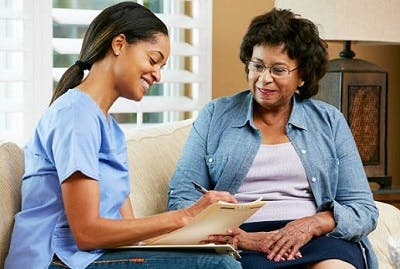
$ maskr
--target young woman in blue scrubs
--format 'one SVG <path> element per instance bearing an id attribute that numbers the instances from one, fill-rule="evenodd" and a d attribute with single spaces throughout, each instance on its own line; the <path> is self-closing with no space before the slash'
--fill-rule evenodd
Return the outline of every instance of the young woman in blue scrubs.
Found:
<path id="1" fill-rule="evenodd" d="M 118 250 L 114 247 L 137 243 L 169 232 L 185 225 L 204 208 L 218 200 L 237 201 L 229 193 L 209 191 L 193 207 L 139 219 L 135 219 L 128 195 L 130 190 L 125 140 L 124 135 L 117 123 L 107 111 L 119 96 L 139 102 L 153 83 L 160 81 L 160 69 L 166 63 L 170 50 L 167 27 L 149 10 L 135 2 L 122 2 L 106 9 L 98 15 L 90 25 L 84 38 L 79 60 L 65 72 L 56 88 L 49 108 L 38 124 L 33 137 L 25 148 L 25 170 L 22 187 L 22 209 L 16 216 L 9 253 L 5 265 L 5 269 L 36 268 L 175 268 L 240 268 L 240 264 L 229 256 L 210 253 Z M 89 70 L 88 76 L 83 80 L 85 68 Z"/>

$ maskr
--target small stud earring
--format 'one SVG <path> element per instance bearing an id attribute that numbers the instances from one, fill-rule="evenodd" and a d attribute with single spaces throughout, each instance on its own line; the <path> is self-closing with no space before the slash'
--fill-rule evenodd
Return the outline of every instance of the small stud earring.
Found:
<path id="1" fill-rule="evenodd" d="M 115 52 L 115 55 L 118 56 L 119 56 L 119 52 Z"/>

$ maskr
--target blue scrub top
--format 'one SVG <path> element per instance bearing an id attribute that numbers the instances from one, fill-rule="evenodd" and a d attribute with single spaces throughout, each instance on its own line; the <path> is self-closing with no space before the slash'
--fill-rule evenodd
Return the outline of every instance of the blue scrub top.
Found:
<path id="1" fill-rule="evenodd" d="M 113 219 L 121 219 L 119 209 L 127 198 L 130 190 L 126 146 L 124 134 L 114 119 L 109 115 L 105 115 L 91 97 L 78 89 L 71 89 L 55 101 L 49 108 L 40 121 L 31 140 L 25 147 L 25 171 L 22 184 L 22 198 L 21 211 L 16 215 L 9 253 L 5 265 L 5 269 L 36 268 L 48 268 L 54 253 L 67 265 L 71 268 L 84 268 L 102 255 L 103 250 L 80 251 L 76 244 L 66 219 L 61 190 L 61 183 L 78 170 L 99 183 L 100 189 L 100 213 L 101 217 Z"/>

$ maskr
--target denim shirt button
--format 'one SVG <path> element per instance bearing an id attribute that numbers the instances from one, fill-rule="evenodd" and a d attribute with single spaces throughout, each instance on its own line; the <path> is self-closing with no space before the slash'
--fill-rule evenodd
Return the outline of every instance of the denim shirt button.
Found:
<path id="1" fill-rule="evenodd" d="M 307 151 L 303 149 L 303 150 L 300 151 L 304 154 L 306 154 Z"/>
<path id="2" fill-rule="evenodd" d="M 213 162 L 213 158 L 210 157 L 208 160 L 209 163 L 212 163 Z"/>
<path id="3" fill-rule="evenodd" d="M 316 177 L 312 177 L 311 180 L 312 182 L 316 182 L 317 180 L 317 178 Z"/>

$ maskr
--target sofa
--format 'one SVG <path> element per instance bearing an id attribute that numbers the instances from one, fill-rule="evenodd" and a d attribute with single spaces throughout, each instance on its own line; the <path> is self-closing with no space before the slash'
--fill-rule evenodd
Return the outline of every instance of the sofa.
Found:
<path id="1" fill-rule="evenodd" d="M 186 120 L 152 126 L 136 128 L 126 133 L 131 185 L 131 199 L 136 217 L 146 216 L 159 213 L 166 210 L 168 182 L 173 172 L 182 148 L 191 128 L 192 120 Z M 24 171 L 23 149 L 12 142 L 0 141 L 0 269 L 4 267 L 4 261 L 7 254 L 15 213 L 20 209 L 20 197 L 21 177 Z M 377 228 L 369 236 L 379 260 L 379 269 L 386 269 L 397 268 L 391 263 L 387 241 L 389 237 L 400 239 L 400 210 L 388 204 L 376 202 L 380 215 Z"/>

